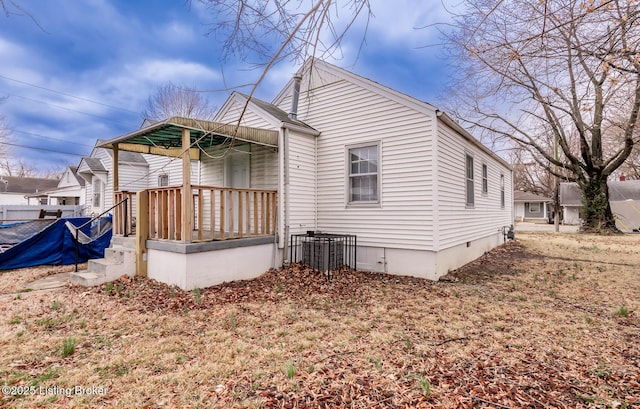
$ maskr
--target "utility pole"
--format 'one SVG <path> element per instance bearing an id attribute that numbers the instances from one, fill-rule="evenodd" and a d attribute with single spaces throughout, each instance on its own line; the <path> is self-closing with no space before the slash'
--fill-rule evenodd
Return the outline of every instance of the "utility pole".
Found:
<path id="1" fill-rule="evenodd" d="M 559 178 L 556 174 L 554 177 L 555 181 L 554 196 L 553 200 L 554 214 L 554 228 L 555 232 L 559 232 L 559 214 L 560 210 L 559 195 Z M 558 158 L 558 142 L 557 135 L 554 135 L 554 158 L 557 162 Z M 558 173 L 558 169 L 556 167 L 556 173 Z"/>

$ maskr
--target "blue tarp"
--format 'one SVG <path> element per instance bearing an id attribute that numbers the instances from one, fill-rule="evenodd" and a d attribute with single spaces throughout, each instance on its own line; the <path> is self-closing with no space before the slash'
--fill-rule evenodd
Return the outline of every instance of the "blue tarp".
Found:
<path id="1" fill-rule="evenodd" d="M 86 217 L 59 219 L 34 235 L 14 245 L 0 254 L 0 270 L 12 269 L 42 265 L 67 265 L 74 264 L 76 260 L 76 249 L 72 233 L 65 225 L 66 220 L 75 226 L 80 226 L 91 219 Z M 89 259 L 104 258 L 104 248 L 109 247 L 112 234 L 110 227 L 107 231 L 87 244 L 78 244 L 78 262 L 84 262 Z M 86 235 L 91 236 L 91 226 L 90 224 L 81 229 Z"/>

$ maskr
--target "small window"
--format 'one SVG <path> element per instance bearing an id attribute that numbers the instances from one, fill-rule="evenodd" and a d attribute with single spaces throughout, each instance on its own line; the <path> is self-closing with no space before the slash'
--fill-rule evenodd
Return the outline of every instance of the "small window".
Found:
<path id="1" fill-rule="evenodd" d="M 48 198 L 46 197 L 42 197 L 38 200 L 40 201 L 40 205 L 48 205 Z"/>
<path id="2" fill-rule="evenodd" d="M 169 185 L 169 176 L 166 174 L 160 174 L 158 177 L 158 187 L 165 187 Z"/>
<path id="3" fill-rule="evenodd" d="M 348 149 L 348 173 L 349 177 L 348 198 L 349 203 L 375 203 L 379 202 L 379 171 L 378 144 L 352 148 Z"/>
<path id="4" fill-rule="evenodd" d="M 102 194 L 101 195 L 102 190 L 102 182 L 98 179 L 94 177 L 93 180 L 93 207 L 100 208 L 102 199 L 101 200 Z"/>
<path id="5" fill-rule="evenodd" d="M 500 202 L 501 208 L 504 208 L 505 206 L 505 192 L 504 179 L 504 175 L 501 174 L 500 177 L 500 187 L 501 191 Z"/>
<path id="6" fill-rule="evenodd" d="M 540 213 L 540 203 L 536 202 L 532 202 L 530 203 L 529 204 L 529 212 L 532 213 Z"/>
<path id="7" fill-rule="evenodd" d="M 482 164 L 482 193 L 487 195 L 488 191 L 488 171 L 487 166 L 486 164 Z"/>
<path id="8" fill-rule="evenodd" d="M 474 190 L 474 168 L 473 157 L 469 155 L 466 155 L 466 205 L 471 207 L 475 205 Z"/>

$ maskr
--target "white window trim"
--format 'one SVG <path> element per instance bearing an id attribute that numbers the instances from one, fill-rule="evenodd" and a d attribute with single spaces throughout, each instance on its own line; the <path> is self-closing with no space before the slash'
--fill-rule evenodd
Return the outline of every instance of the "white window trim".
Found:
<path id="1" fill-rule="evenodd" d="M 482 190 L 481 194 L 485 196 L 488 195 L 489 177 L 488 178 L 489 172 L 487 163 L 482 161 L 481 168 L 482 175 L 481 176 L 482 184 L 481 188 Z M 486 169 L 486 173 L 485 175 L 485 171 Z"/>
<path id="2" fill-rule="evenodd" d="M 159 174 L 158 177 L 157 183 L 158 187 L 165 187 L 169 186 L 169 175 L 166 173 L 161 173 L 163 174 Z M 162 179 L 165 179 L 166 177 L 166 184 L 162 184 Z"/>
<path id="3" fill-rule="evenodd" d="M 529 213 L 541 213 L 541 207 L 539 202 L 529 202 L 528 204 L 529 209 Z M 535 207 L 535 210 L 532 210 L 532 205 L 536 206 Z"/>
<path id="4" fill-rule="evenodd" d="M 504 174 L 501 174 L 500 177 L 500 201 L 501 209 L 504 209 L 506 200 L 505 197 L 505 179 Z"/>
<path id="5" fill-rule="evenodd" d="M 99 178 L 95 176 L 92 180 L 92 207 L 102 209 L 104 202 L 104 182 Z M 96 196 L 98 196 L 98 204 L 96 207 Z"/>
<path id="6" fill-rule="evenodd" d="M 475 159 L 472 153 L 468 152 L 465 152 L 464 157 L 464 180 L 465 200 L 465 204 L 466 208 L 475 208 L 475 179 L 476 181 L 475 173 L 476 175 L 475 168 Z M 471 158 L 472 164 L 472 172 L 473 176 L 470 180 L 468 177 L 468 173 L 467 164 L 468 158 Z M 471 179 L 473 185 L 472 188 L 473 197 L 473 201 L 474 202 L 470 203 L 468 194 L 469 190 L 468 188 L 468 184 Z"/>
<path id="7" fill-rule="evenodd" d="M 382 177 L 381 142 L 380 140 L 376 140 L 350 145 L 345 145 L 345 203 L 347 208 L 362 207 L 381 207 L 382 200 L 381 181 Z M 371 147 L 376 145 L 378 158 L 377 175 L 377 187 L 378 197 L 376 201 L 351 201 L 350 192 L 351 164 L 349 151 L 352 149 L 367 147 Z"/>

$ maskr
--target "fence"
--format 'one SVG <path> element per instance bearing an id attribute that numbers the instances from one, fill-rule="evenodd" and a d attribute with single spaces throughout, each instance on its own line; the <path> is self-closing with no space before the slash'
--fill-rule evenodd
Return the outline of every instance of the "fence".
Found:
<path id="1" fill-rule="evenodd" d="M 296 234 L 291 236 L 290 259 L 293 262 L 298 262 L 307 265 L 316 270 L 327 273 L 327 277 L 330 278 L 330 272 L 337 270 L 343 267 L 356 268 L 356 235 L 332 234 L 309 231 L 305 234 Z"/>
<path id="2" fill-rule="evenodd" d="M 85 205 L 0 205 L 0 223 L 5 222 L 17 221 L 34 220 L 39 218 L 40 212 L 42 210 L 49 212 L 55 212 L 61 209 L 63 218 L 76 217 L 83 217 L 85 214 Z"/>

